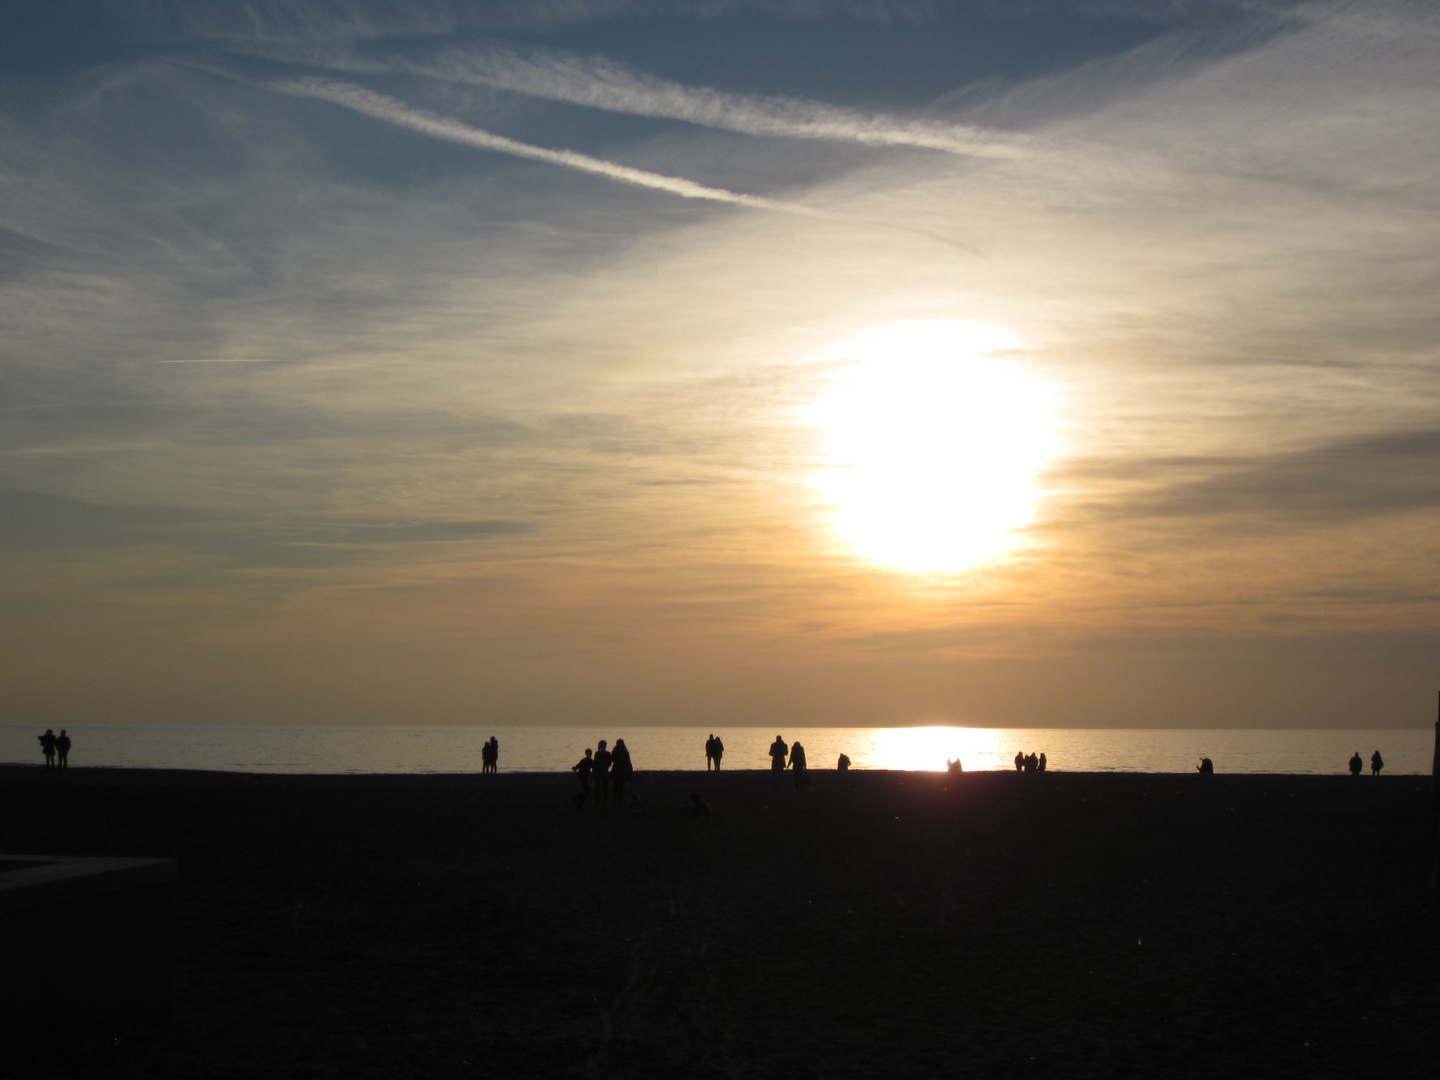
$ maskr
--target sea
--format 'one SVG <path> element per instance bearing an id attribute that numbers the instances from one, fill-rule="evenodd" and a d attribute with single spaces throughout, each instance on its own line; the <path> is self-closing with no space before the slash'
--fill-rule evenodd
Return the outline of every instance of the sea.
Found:
<path id="1" fill-rule="evenodd" d="M 80 723 L 69 726 L 71 767 L 181 769 L 286 774 L 431 774 L 480 772 L 482 744 L 493 735 L 498 741 L 501 772 L 564 772 L 601 739 L 624 739 L 637 770 L 705 770 L 705 739 L 712 733 L 723 739 L 723 769 L 768 769 L 768 748 L 778 732 L 765 728 L 618 727 L 611 729 L 551 726 L 508 727 L 254 726 L 150 726 Z M 1088 729 L 986 728 L 931 726 L 896 728 L 793 728 L 780 731 L 787 742 L 802 741 L 810 768 L 833 768 L 842 752 L 856 769 L 940 771 L 957 758 L 965 771 L 1012 770 L 1015 753 L 1043 752 L 1052 771 L 1167 773 L 1192 773 L 1202 757 L 1211 757 L 1217 773 L 1344 774 L 1350 757 L 1358 750 L 1368 769 L 1372 752 L 1380 750 L 1387 774 L 1430 774 L 1436 737 L 1430 728 L 1388 730 Z M 43 764 L 35 725 L 0 724 L 0 763 Z"/>

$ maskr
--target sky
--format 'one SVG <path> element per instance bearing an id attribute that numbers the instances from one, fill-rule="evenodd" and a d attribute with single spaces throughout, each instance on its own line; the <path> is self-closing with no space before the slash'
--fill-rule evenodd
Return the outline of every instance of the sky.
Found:
<path id="1" fill-rule="evenodd" d="M 1414 727 L 1433 721 L 1440 663 L 1440 13 L 1431 4 L 1170 0 L 542 0 L 478 2 L 30 2 L 0 11 L 0 721 L 66 723 L 921 725 L 1076 727 Z"/>

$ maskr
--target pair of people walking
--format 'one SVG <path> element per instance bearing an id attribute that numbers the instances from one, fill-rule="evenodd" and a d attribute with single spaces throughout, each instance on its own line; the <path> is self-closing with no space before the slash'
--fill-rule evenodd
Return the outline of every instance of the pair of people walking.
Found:
<path id="1" fill-rule="evenodd" d="M 1348 763 L 1351 775 L 1360 776 L 1364 765 L 1358 749 Z M 1378 749 L 1373 754 L 1370 761 L 1372 775 L 1379 776 L 1384 767 L 1384 762 Z"/>
<path id="2" fill-rule="evenodd" d="M 57 768 L 62 769 L 68 768 L 68 755 L 72 742 L 63 728 L 58 737 L 53 733 L 53 729 L 47 729 L 45 733 L 38 736 L 47 769 Z"/>
<path id="3" fill-rule="evenodd" d="M 623 805 L 624 793 L 634 771 L 629 751 L 623 739 L 617 739 L 613 750 L 607 749 L 607 740 L 599 740 L 595 752 L 588 748 L 584 751 L 584 757 L 571 768 L 576 774 L 580 789 L 573 801 L 576 811 L 582 810 L 587 800 L 592 799 L 597 809 L 610 805 L 617 807 Z"/>
<path id="4" fill-rule="evenodd" d="M 793 771 L 796 787 L 808 783 L 808 775 L 805 749 L 798 740 L 789 747 L 778 733 L 775 740 L 771 745 L 769 752 L 772 763 L 771 768 L 772 774 L 778 777 L 785 770 L 788 755 L 789 768 Z"/>

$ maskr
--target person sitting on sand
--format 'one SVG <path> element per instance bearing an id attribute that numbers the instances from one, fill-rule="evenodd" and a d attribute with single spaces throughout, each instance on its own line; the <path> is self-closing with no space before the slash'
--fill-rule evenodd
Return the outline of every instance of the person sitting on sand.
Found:
<path id="1" fill-rule="evenodd" d="M 711 810 L 707 800 L 700 794 L 692 792 L 687 803 L 682 809 L 682 816 L 693 817 L 711 816 Z"/>
<path id="2" fill-rule="evenodd" d="M 611 781 L 612 755 L 607 748 L 607 740 L 598 740 L 594 761 L 593 773 L 595 785 L 594 799 L 596 807 L 604 807 L 608 805 L 609 792 Z"/>
<path id="3" fill-rule="evenodd" d="M 797 787 L 808 783 L 808 777 L 806 755 L 805 749 L 800 742 L 796 741 L 790 748 L 790 766 L 793 771 L 795 783 Z"/>
<path id="4" fill-rule="evenodd" d="M 1378 748 L 1373 754 L 1371 760 L 1371 765 L 1372 775 L 1378 776 L 1384 767 L 1384 763 Z"/>
<path id="5" fill-rule="evenodd" d="M 837 771 L 848 771 L 851 765 L 851 761 L 847 754 L 840 753 L 837 764 Z"/>
<path id="6" fill-rule="evenodd" d="M 631 778 L 634 771 L 629 751 L 623 739 L 617 739 L 612 753 L 610 775 L 614 792 L 613 803 L 617 807 L 622 805 L 625 787 Z"/>
<path id="7" fill-rule="evenodd" d="M 584 752 L 584 757 L 571 768 L 576 774 L 581 789 L 573 801 L 577 811 L 582 810 L 585 802 L 591 794 L 591 785 L 590 778 L 594 768 L 594 763 L 591 749 L 587 748 Z"/>
<path id="8" fill-rule="evenodd" d="M 789 748 L 778 733 L 775 740 L 770 746 L 769 753 L 772 760 L 771 770 L 773 774 L 778 774 L 784 771 Z"/>
<path id="9" fill-rule="evenodd" d="M 42 748 L 46 769 L 55 768 L 56 739 L 52 729 L 47 729 L 45 733 L 38 738 Z"/>
<path id="10" fill-rule="evenodd" d="M 68 768 L 68 753 L 72 744 L 64 728 L 54 742 L 58 759 L 58 767 L 62 769 Z M 1376 756 L 1378 760 L 1378 750 Z"/>
<path id="11" fill-rule="evenodd" d="M 1203 757 L 1200 763 L 1197 767 L 1197 771 L 1202 775 L 1213 775 L 1214 769 L 1213 763 L 1211 759 L 1207 757 Z"/>
<path id="12" fill-rule="evenodd" d="M 1363 768 L 1363 761 L 1357 749 L 1349 762 L 1349 770 L 1352 776 L 1358 777 L 1361 773 Z"/>

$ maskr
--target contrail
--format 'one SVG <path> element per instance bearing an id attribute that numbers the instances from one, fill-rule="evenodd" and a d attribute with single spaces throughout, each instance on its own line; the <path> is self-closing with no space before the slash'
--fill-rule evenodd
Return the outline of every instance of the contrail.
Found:
<path id="1" fill-rule="evenodd" d="M 599 175 L 616 181 L 668 192 L 684 198 L 709 200 L 753 208 L 813 216 L 820 213 L 808 207 L 701 185 L 683 178 L 667 176 L 618 164 L 571 151 L 553 150 L 521 142 L 409 107 L 393 99 L 351 84 L 316 79 L 271 84 L 274 88 L 285 93 L 327 100 L 365 115 L 452 142 L 553 164 Z"/>
<path id="2" fill-rule="evenodd" d="M 692 87 L 639 72 L 606 60 L 593 60 L 543 53 L 527 55 L 496 48 L 477 55 L 451 51 L 429 62 L 393 61 L 430 78 L 476 84 L 613 112 L 671 119 L 752 135 L 852 142 L 875 146 L 910 146 L 969 156 L 1014 157 L 1023 151 L 981 129 L 957 124 L 865 113 L 821 103 L 789 98 L 733 94 L 702 87 Z"/>

